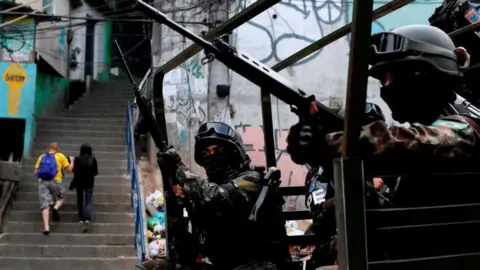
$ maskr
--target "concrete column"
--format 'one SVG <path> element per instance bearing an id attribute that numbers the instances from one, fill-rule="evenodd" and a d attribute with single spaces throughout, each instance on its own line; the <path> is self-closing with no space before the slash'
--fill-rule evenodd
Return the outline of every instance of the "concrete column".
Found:
<path id="1" fill-rule="evenodd" d="M 231 101 L 229 96 L 220 99 L 217 95 L 217 85 L 230 85 L 231 82 L 228 68 L 220 62 L 215 60 L 209 65 L 208 92 L 208 120 L 223 121 L 229 122 L 230 119 L 228 106 Z M 215 22 L 219 21 L 223 22 L 228 20 L 228 12 L 229 6 L 228 1 L 220 1 L 212 4 L 209 13 L 209 22 Z M 232 34 L 229 37 L 229 43 L 232 44 L 231 42 Z"/>

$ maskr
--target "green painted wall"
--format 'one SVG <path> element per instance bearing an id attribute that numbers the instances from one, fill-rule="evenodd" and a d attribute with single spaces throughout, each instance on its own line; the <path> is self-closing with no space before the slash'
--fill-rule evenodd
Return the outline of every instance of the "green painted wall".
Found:
<path id="1" fill-rule="evenodd" d="M 104 26 L 105 24 L 104 33 L 104 58 L 103 62 L 107 68 L 108 69 L 103 72 L 99 74 L 99 79 L 103 81 L 105 81 L 109 80 L 110 76 L 111 60 L 112 37 L 112 21 L 105 21 Z"/>
<path id="2" fill-rule="evenodd" d="M 68 79 L 61 77 L 54 76 L 49 74 L 38 72 L 36 80 L 35 103 L 35 116 L 42 116 L 53 115 L 58 114 L 64 110 L 66 106 L 66 95 L 68 90 L 69 84 Z"/>

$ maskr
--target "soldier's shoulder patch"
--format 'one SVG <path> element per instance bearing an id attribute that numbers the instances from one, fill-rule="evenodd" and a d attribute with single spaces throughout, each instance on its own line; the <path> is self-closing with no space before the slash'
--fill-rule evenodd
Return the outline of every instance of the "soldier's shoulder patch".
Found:
<path id="1" fill-rule="evenodd" d="M 469 126 L 467 123 L 459 121 L 449 120 L 437 120 L 431 125 L 434 126 L 438 126 L 436 127 L 442 126 L 450 128 L 456 130 L 462 130 L 468 127 Z"/>
<path id="2" fill-rule="evenodd" d="M 245 191 L 254 192 L 258 191 L 259 187 L 259 185 L 242 177 L 240 178 L 235 179 L 234 183 L 236 187 Z"/>

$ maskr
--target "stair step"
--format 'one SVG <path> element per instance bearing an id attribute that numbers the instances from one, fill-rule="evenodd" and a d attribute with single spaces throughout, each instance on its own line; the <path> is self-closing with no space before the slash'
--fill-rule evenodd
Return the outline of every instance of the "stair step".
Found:
<path id="1" fill-rule="evenodd" d="M 122 84 L 116 85 L 117 89 L 114 89 L 118 91 L 110 92 L 98 92 L 93 94 L 92 96 L 99 97 L 97 98 L 112 97 L 119 97 L 129 99 L 133 99 L 135 95 L 133 91 L 130 87 L 128 81 L 127 84 Z"/>
<path id="2" fill-rule="evenodd" d="M 114 124 L 105 125 L 98 123 L 78 123 L 73 121 L 70 123 L 60 123 L 46 122 L 37 124 L 36 128 L 36 132 L 49 131 L 54 130 L 60 133 L 64 130 L 88 131 L 94 130 L 95 131 L 101 131 L 116 132 L 125 133 L 125 122 L 118 122 Z"/>
<path id="3" fill-rule="evenodd" d="M 122 114 L 126 115 L 126 109 L 127 103 L 116 103 L 104 102 L 100 102 L 100 103 L 96 105 L 91 103 L 87 104 L 76 104 L 73 106 L 68 110 L 64 111 L 61 115 L 67 115 L 71 113 L 82 113 L 82 112 L 86 113 L 90 112 L 91 113 L 113 113 Z"/>
<path id="4" fill-rule="evenodd" d="M 127 115 L 108 114 L 103 114 L 99 115 L 94 113 L 93 114 L 85 113 L 65 113 L 63 116 L 67 118 L 72 117 L 77 117 L 90 118 L 103 117 L 111 119 L 115 119 L 120 122 L 122 121 L 125 122 L 126 116 Z"/>
<path id="5" fill-rule="evenodd" d="M 133 257 L 122 256 L 117 258 L 46 258 L 30 257 L 32 258 L 16 257 L 0 257 L 0 270 L 46 270 L 53 269 L 84 270 L 128 270 L 134 267 L 137 259 Z"/>
<path id="6" fill-rule="evenodd" d="M 126 203 L 103 204 L 95 203 L 95 201 L 92 205 L 92 212 L 115 213 L 126 213 L 131 211 L 131 206 L 130 202 Z M 39 211 L 39 202 L 34 202 L 14 201 L 12 207 L 13 210 L 28 211 Z M 74 200 L 68 200 L 61 208 L 62 211 L 72 212 L 77 211 L 77 206 Z"/>
<path id="7" fill-rule="evenodd" d="M 120 175 L 116 174 L 112 175 L 102 174 L 95 177 L 95 183 L 96 185 L 101 184 L 121 184 L 119 185 L 131 184 L 131 178 L 127 175 Z M 26 183 L 37 183 L 37 179 L 33 173 L 33 168 L 29 173 L 25 173 L 23 177 L 23 182 L 22 180 L 21 184 Z M 71 174 L 66 174 L 64 178 L 64 184 L 69 184 L 73 177 L 73 175 Z"/>
<path id="8" fill-rule="evenodd" d="M 133 215 L 129 213 L 105 213 L 94 211 L 92 213 L 92 221 L 94 222 L 105 223 L 109 222 L 113 223 L 122 222 L 126 222 L 131 221 L 133 224 Z M 32 221 L 41 220 L 41 212 L 37 210 L 38 211 L 25 211 L 15 210 L 10 213 L 10 219 L 20 221 Z M 61 223 L 78 223 L 79 219 L 77 212 L 66 212 L 61 209 L 60 212 Z"/>
<path id="9" fill-rule="evenodd" d="M 132 234 L 134 231 L 134 223 L 103 223 L 91 222 L 89 229 L 89 234 Z M 7 233 L 40 233 L 43 229 L 43 223 L 39 221 L 37 222 L 13 221 L 9 221 L 5 229 Z M 76 234 L 80 234 L 81 226 L 83 225 L 76 223 L 65 223 L 61 222 L 58 224 L 52 222 L 50 225 L 51 234 L 63 233 Z M 38 203 L 37 206 L 38 209 Z"/>
<path id="10" fill-rule="evenodd" d="M 130 193 L 121 194 L 99 193 L 94 192 L 93 197 L 93 202 L 102 204 L 107 203 L 128 203 L 131 201 L 131 197 Z M 17 200 L 21 201 L 30 202 L 39 202 L 38 196 L 38 192 L 27 192 L 19 191 L 17 194 Z M 76 200 L 76 193 L 70 191 L 66 193 L 67 200 L 74 201 Z"/>
<path id="11" fill-rule="evenodd" d="M 116 194 L 121 193 L 129 193 L 131 189 L 131 185 L 129 182 L 125 181 L 124 183 L 109 184 L 95 183 L 94 192 L 105 193 L 112 193 Z M 26 192 L 33 192 L 38 191 L 38 184 L 35 180 L 31 182 L 21 182 L 19 185 L 19 190 Z M 71 181 L 66 182 L 69 184 L 70 182 Z"/>
<path id="12" fill-rule="evenodd" d="M 127 168 L 126 166 L 124 167 L 100 167 L 98 168 L 99 172 L 99 175 L 123 175 L 127 173 Z M 24 174 L 28 174 L 32 173 L 33 175 L 34 165 L 35 164 L 27 164 L 25 163 L 22 169 L 24 173 Z"/>
<path id="13" fill-rule="evenodd" d="M 94 116 L 101 117 L 109 117 L 116 116 L 120 117 L 121 116 L 125 117 L 126 115 L 126 110 L 119 111 L 115 110 L 113 110 L 101 112 L 92 111 L 92 107 L 88 108 L 87 108 L 75 111 L 64 111 L 62 114 L 70 116 L 75 116 L 84 117 L 84 115 L 90 117 L 96 117 Z"/>
<path id="14" fill-rule="evenodd" d="M 90 98 L 94 99 L 103 100 L 114 99 L 133 100 L 135 96 L 133 90 L 129 90 L 131 91 L 122 92 L 116 93 L 118 92 L 106 93 L 94 93 L 90 95 L 85 96 L 85 99 L 90 99 Z"/>
<path id="15" fill-rule="evenodd" d="M 113 152 L 118 153 L 123 152 L 126 156 L 126 147 L 125 143 L 113 145 L 103 144 L 94 144 L 89 142 L 93 149 L 94 154 L 98 152 L 98 151 L 103 152 Z M 67 153 L 67 155 L 77 155 L 74 153 L 78 153 L 81 145 L 86 142 L 79 141 L 72 143 L 65 143 L 60 145 L 61 152 Z M 33 144 L 33 148 L 32 152 L 36 153 L 41 152 L 45 152 L 48 147 L 48 143 L 44 141 L 42 142 L 38 142 L 35 140 Z M 73 153 L 75 154 L 68 154 Z"/>
<path id="16" fill-rule="evenodd" d="M 36 137 L 59 137 L 60 134 L 63 137 L 69 137 L 76 138 L 78 137 L 83 138 L 87 137 L 94 138 L 110 138 L 119 139 L 117 138 L 125 139 L 125 127 L 122 132 L 118 132 L 104 131 L 93 129 L 87 130 L 89 129 L 81 130 L 69 130 L 65 129 L 57 130 L 59 129 L 49 130 L 41 129 L 36 131 Z"/>
<path id="17" fill-rule="evenodd" d="M 95 118 L 75 118 L 55 117 L 38 117 L 37 119 L 36 117 L 36 122 L 40 124 L 46 123 L 63 124 L 70 124 L 74 125 L 87 124 L 97 124 L 107 126 L 118 126 L 119 124 L 118 120 L 113 119 Z M 124 123 L 121 124 L 124 125 Z"/>
<path id="18" fill-rule="evenodd" d="M 122 113 L 127 113 L 126 106 L 119 106 L 115 105 L 111 107 L 104 106 L 94 107 L 87 105 L 82 105 L 78 104 L 78 106 L 76 105 L 70 107 L 68 111 L 69 112 L 109 112 Z"/>
<path id="19" fill-rule="evenodd" d="M 125 155 L 122 155 L 122 157 L 117 157 L 122 159 L 120 159 L 115 160 L 115 159 L 111 160 L 101 159 L 103 160 L 97 159 L 98 166 L 104 168 L 126 168 L 127 164 L 127 160 L 125 160 Z M 28 165 L 32 165 L 33 166 L 37 160 L 37 156 L 33 157 L 30 157 L 25 159 L 23 164 L 28 167 Z"/>
<path id="20" fill-rule="evenodd" d="M 65 136 L 61 134 L 56 134 L 56 135 L 44 137 L 45 136 L 36 136 L 34 144 L 38 143 L 46 145 L 51 142 L 55 142 L 59 143 L 61 149 L 63 144 L 79 144 L 79 146 L 84 143 L 90 144 L 91 146 L 104 144 L 105 145 L 120 145 L 125 144 L 125 137 L 119 138 L 92 138 L 87 136 L 83 137 L 71 137 Z"/>
<path id="21" fill-rule="evenodd" d="M 97 103 L 101 101 L 112 101 L 125 102 L 125 105 L 128 100 L 132 100 L 136 97 L 135 96 L 132 90 L 131 94 L 123 95 L 114 95 L 98 93 L 97 94 L 93 94 L 86 96 L 84 100 L 87 101 L 91 101 L 95 103 Z"/>
<path id="22" fill-rule="evenodd" d="M 101 245 L 79 245 L 75 246 L 69 245 L 12 245 L 0 244 L 0 257 L 23 257 L 27 258 L 36 257 L 88 257 L 92 258 L 117 257 L 121 256 L 130 257 L 136 256 L 132 245 L 115 246 Z"/>
<path id="23" fill-rule="evenodd" d="M 34 243 L 38 245 L 61 245 L 67 243 L 73 246 L 74 245 L 129 245 L 133 243 L 134 239 L 133 231 L 130 235 L 126 234 L 82 234 L 60 233 L 52 233 L 47 236 L 43 235 L 40 231 L 36 233 L 4 233 L 0 238 L 0 243 L 13 244 L 30 244 Z M 3 258 L 0 259 L 0 263 L 3 263 Z M 57 269 L 63 269 L 62 267 Z M 62 224 L 57 225 L 61 226 Z"/>
<path id="24" fill-rule="evenodd" d="M 127 156 L 127 152 L 125 151 L 116 151 L 108 152 L 100 151 L 96 151 L 96 149 L 93 149 L 93 153 L 95 157 L 99 163 L 104 161 L 113 160 L 122 160 L 126 158 Z M 45 150 L 36 150 L 32 152 L 31 157 L 35 159 L 40 155 L 45 153 Z M 75 156 L 79 154 L 79 147 L 76 154 L 73 154 L 74 151 L 69 151 L 69 155 L 73 155 Z M 62 147 L 62 152 L 64 149 L 64 147 Z"/>
<path id="25" fill-rule="evenodd" d="M 87 100 L 83 100 L 80 102 L 75 104 L 72 108 L 82 109 L 86 111 L 90 109 L 94 109 L 104 107 L 102 108 L 107 108 L 124 109 L 125 113 L 126 112 L 126 108 L 128 104 L 128 99 L 105 99 L 99 100 L 95 99 L 93 100 L 89 100 L 85 99 Z"/>

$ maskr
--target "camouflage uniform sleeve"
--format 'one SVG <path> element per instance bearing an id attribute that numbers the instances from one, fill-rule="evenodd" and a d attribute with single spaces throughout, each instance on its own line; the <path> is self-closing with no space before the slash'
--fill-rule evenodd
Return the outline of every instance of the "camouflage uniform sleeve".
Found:
<path id="1" fill-rule="evenodd" d="M 204 207 L 209 207 L 221 209 L 236 204 L 239 200 L 248 201 L 259 191 L 259 186 L 255 182 L 242 178 L 238 178 L 225 184 L 216 184 L 200 177 L 194 174 L 186 167 L 182 166 L 177 171 L 177 179 L 184 184 L 183 188 L 187 196 L 195 202 L 199 203 Z"/>
<path id="2" fill-rule="evenodd" d="M 365 156 L 373 154 L 379 154 L 383 157 L 388 158 L 397 158 L 403 154 L 410 156 L 419 154 L 424 158 L 439 158 L 468 157 L 471 153 L 475 153 L 476 144 L 480 137 L 479 135 L 480 129 L 477 123 L 471 119 L 463 116 L 450 116 L 441 118 L 429 126 L 422 125 L 417 123 L 407 127 L 396 126 L 388 128 L 384 122 L 377 121 L 363 127 L 360 136 L 361 154 Z M 342 150 L 342 132 L 329 133 L 326 137 L 327 144 L 334 155 L 340 154 Z"/>

